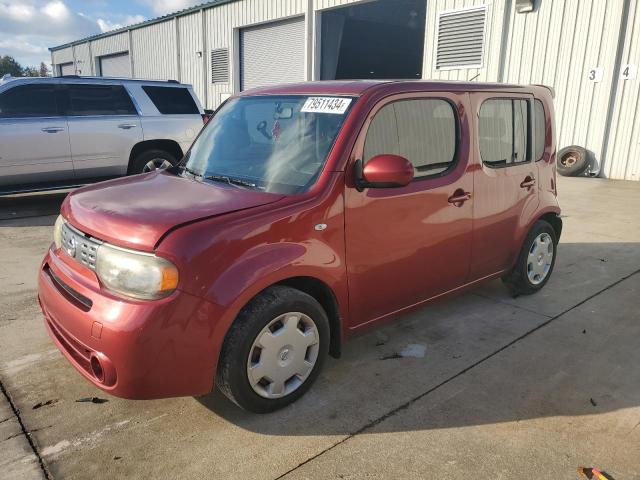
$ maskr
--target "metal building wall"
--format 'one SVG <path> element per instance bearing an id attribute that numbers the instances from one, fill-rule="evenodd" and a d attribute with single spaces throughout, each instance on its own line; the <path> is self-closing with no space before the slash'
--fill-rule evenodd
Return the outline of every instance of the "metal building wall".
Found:
<path id="1" fill-rule="evenodd" d="M 91 48 L 94 58 L 101 56 L 124 52 L 129 50 L 129 44 L 127 31 L 117 34 L 111 35 L 94 40 L 91 43 Z"/>
<path id="2" fill-rule="evenodd" d="M 52 51 L 52 63 L 54 67 L 60 64 L 68 63 L 74 61 L 73 52 L 72 47 L 69 47 L 59 50 Z M 55 67 L 54 70 L 55 73 Z"/>
<path id="3" fill-rule="evenodd" d="M 178 62 L 176 34 L 176 22 L 174 18 L 163 22 L 131 30 L 131 54 L 133 58 L 134 70 L 133 74 L 135 78 L 156 79 L 164 80 L 173 79 L 178 79 Z"/>
<path id="4" fill-rule="evenodd" d="M 205 76 L 205 67 L 207 59 L 207 53 L 204 47 L 203 24 L 203 12 L 198 12 L 178 18 L 179 57 L 180 67 L 180 77 L 176 80 L 193 85 L 195 91 L 203 105 L 205 101 L 205 96 L 206 82 L 210 80 L 210 76 Z M 200 57 L 197 55 L 200 51 Z"/>
<path id="5" fill-rule="evenodd" d="M 221 48 L 228 48 L 231 67 L 229 84 L 211 84 L 210 75 L 207 84 L 207 103 L 209 107 L 216 107 L 229 95 L 238 90 L 239 80 L 238 70 L 239 46 L 238 29 L 244 27 L 306 14 L 307 0 L 279 0 L 275 2 L 269 2 L 262 0 L 242 0 L 221 5 L 205 10 L 206 40 L 206 71 L 211 72 L 210 52 L 214 49 Z"/>
<path id="6" fill-rule="evenodd" d="M 593 152 L 597 164 L 603 157 L 606 121 L 612 86 L 618 72 L 614 71 L 624 0 L 542 0 L 536 12 L 519 14 L 513 9 L 511 13 L 508 47 L 506 51 L 503 81 L 513 83 L 538 83 L 553 86 L 556 91 L 555 105 L 559 147 L 579 145 Z M 589 70 L 598 66 L 604 69 L 603 81 L 595 82 L 588 80 Z"/>
<path id="7" fill-rule="evenodd" d="M 89 42 L 74 46 L 74 54 L 76 62 L 76 74 L 81 75 L 93 75 L 91 52 L 90 51 Z"/>
<path id="8" fill-rule="evenodd" d="M 612 114 L 611 128 L 609 133 L 608 146 L 605 154 L 603 169 L 604 176 L 615 179 L 640 180 L 640 76 L 634 79 L 625 80 L 620 78 L 620 72 L 615 72 L 613 81 L 617 83 Z M 630 64 L 640 65 L 640 2 L 632 0 L 630 4 L 626 34 L 624 40 L 621 59 L 621 65 Z"/>
<path id="9" fill-rule="evenodd" d="M 505 10 L 511 0 L 427 0 L 427 16 L 425 36 L 425 56 L 423 66 L 423 78 L 428 79 L 452 80 L 467 81 L 473 79 L 480 81 L 497 81 L 500 67 L 500 55 L 505 14 Z M 435 64 L 437 49 L 437 24 L 439 12 L 482 6 L 487 4 L 487 24 L 485 34 L 484 61 L 482 68 L 472 69 L 436 69 Z"/>

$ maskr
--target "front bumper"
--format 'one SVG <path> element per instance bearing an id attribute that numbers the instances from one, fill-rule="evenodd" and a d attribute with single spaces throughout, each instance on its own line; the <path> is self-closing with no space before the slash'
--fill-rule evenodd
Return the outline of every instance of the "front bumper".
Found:
<path id="1" fill-rule="evenodd" d="M 101 289 L 94 272 L 62 253 L 56 252 L 51 248 L 45 257 L 38 277 L 38 295 L 48 332 L 60 350 L 76 369 L 94 385 L 115 396 L 133 399 L 149 399 L 206 394 L 212 390 L 217 355 L 214 346 L 220 344 L 213 337 L 218 311 L 211 303 L 178 290 L 166 298 L 154 301 L 124 300 Z"/>

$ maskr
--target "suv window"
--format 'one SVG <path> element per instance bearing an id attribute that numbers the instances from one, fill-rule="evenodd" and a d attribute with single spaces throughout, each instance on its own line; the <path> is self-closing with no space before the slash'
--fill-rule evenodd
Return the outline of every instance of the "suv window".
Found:
<path id="1" fill-rule="evenodd" d="M 0 95 L 0 117 L 44 117 L 57 116 L 58 112 L 55 93 L 55 85 L 51 84 L 35 84 L 27 85 L 17 86 L 6 91 Z"/>
<path id="2" fill-rule="evenodd" d="M 479 140 L 481 156 L 484 163 L 492 167 L 500 167 L 529 161 L 528 148 L 529 131 L 528 110 L 528 101 L 513 99 L 490 99 L 483 103 L 480 110 L 479 123 Z"/>
<path id="3" fill-rule="evenodd" d="M 365 163 L 375 156 L 381 154 L 394 154 L 403 156 L 413 164 L 415 171 L 414 178 L 438 175 L 448 170 L 454 163 L 455 159 L 457 127 L 454 110 L 450 103 L 441 99 L 416 99 L 414 100 L 402 100 L 388 104 L 379 110 L 370 125 L 365 142 L 364 151 Z"/>
<path id="4" fill-rule="evenodd" d="M 70 102 L 69 115 L 76 116 L 105 115 L 133 115 L 137 114 L 136 110 L 129 95 L 124 87 L 120 85 L 104 85 L 78 84 L 69 86 L 69 100 Z"/>
<path id="5" fill-rule="evenodd" d="M 534 157 L 536 161 L 541 159 L 544 153 L 546 141 L 546 123 L 544 106 L 540 100 L 534 100 L 534 121 L 535 143 L 535 148 Z"/>
<path id="6" fill-rule="evenodd" d="M 142 88 L 152 101 L 161 114 L 200 114 L 199 110 L 191 94 L 187 88 L 171 87 L 143 86 Z"/>

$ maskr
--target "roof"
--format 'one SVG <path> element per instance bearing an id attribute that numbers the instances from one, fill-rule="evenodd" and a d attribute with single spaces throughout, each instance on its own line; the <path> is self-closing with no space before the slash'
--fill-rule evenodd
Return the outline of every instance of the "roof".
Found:
<path id="1" fill-rule="evenodd" d="M 83 76 L 69 75 L 71 76 L 47 77 L 10 77 L 4 81 L 0 80 L 0 86 L 9 82 L 16 83 L 55 83 L 59 84 L 74 83 L 80 82 L 85 83 L 116 84 L 129 83 L 156 84 L 160 84 L 164 86 L 191 87 L 191 85 L 178 82 L 174 80 L 153 80 L 107 77 L 99 77 Z"/>
<path id="2" fill-rule="evenodd" d="M 413 80 L 344 80 L 342 81 L 317 81 L 277 85 L 252 89 L 241 92 L 238 96 L 253 95 L 319 94 L 336 95 L 348 95 L 359 96 L 368 90 L 388 87 L 396 92 L 427 91 L 472 91 L 495 90 L 519 90 L 532 89 L 531 85 L 521 85 L 502 83 L 487 83 L 471 81 Z"/>
<path id="3" fill-rule="evenodd" d="M 220 5 L 233 2 L 238 0 L 212 0 L 173 13 L 151 19 L 135 24 L 130 25 L 117 29 L 87 37 L 61 45 L 49 48 L 49 51 L 55 51 L 67 48 L 72 46 L 107 37 L 120 33 L 145 27 L 154 24 L 159 23 L 181 16 L 187 15 L 200 10 L 214 7 Z"/>

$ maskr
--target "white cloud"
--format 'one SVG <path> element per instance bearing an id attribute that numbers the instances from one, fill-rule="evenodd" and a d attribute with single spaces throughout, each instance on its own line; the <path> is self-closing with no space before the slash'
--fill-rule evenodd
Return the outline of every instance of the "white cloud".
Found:
<path id="1" fill-rule="evenodd" d="M 100 18 L 93 18 L 86 14 L 74 11 L 62 0 L 0 0 L 0 55 L 10 55 L 23 65 L 38 65 L 42 61 L 50 65 L 51 59 L 48 48 L 96 34 L 144 21 L 144 17 L 140 15 L 127 15 L 108 13 L 96 15 Z"/>
<path id="2" fill-rule="evenodd" d="M 106 32 L 124 27 L 125 26 L 133 25 L 144 21 L 145 17 L 141 15 L 126 15 L 121 19 L 115 20 L 111 20 L 100 18 L 97 19 L 97 23 L 99 26 L 102 33 Z"/>
<path id="3" fill-rule="evenodd" d="M 149 6 L 158 15 L 163 15 L 171 13 L 196 5 L 206 2 L 203 0 L 139 0 L 140 2 Z"/>

